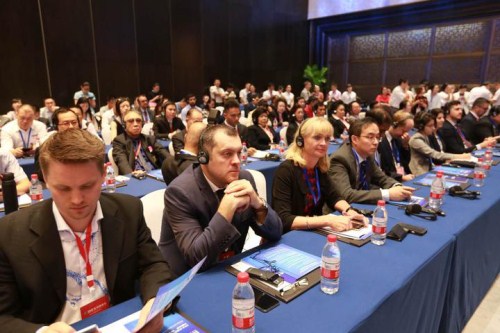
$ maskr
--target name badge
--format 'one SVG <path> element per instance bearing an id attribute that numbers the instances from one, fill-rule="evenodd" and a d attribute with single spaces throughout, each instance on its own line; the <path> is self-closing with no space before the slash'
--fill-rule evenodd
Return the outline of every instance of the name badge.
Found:
<path id="1" fill-rule="evenodd" d="M 80 308 L 81 314 L 81 319 L 85 319 L 103 311 L 109 308 L 110 306 L 109 300 L 108 296 L 104 296 L 100 298 L 85 305 Z"/>

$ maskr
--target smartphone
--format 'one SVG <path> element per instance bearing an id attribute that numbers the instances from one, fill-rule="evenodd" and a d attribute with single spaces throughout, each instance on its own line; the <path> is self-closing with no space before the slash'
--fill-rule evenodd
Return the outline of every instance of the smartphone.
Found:
<path id="1" fill-rule="evenodd" d="M 266 313 L 278 306 L 280 302 L 276 299 L 265 293 L 255 288 L 253 288 L 255 296 L 255 307 L 262 312 Z"/>

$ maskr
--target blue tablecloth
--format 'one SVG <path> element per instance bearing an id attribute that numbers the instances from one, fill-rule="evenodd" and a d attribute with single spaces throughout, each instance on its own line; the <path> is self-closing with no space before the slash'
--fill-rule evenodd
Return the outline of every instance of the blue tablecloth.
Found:
<path id="1" fill-rule="evenodd" d="M 28 177 L 29 178 L 30 178 L 31 174 L 35 173 L 34 158 L 35 157 L 26 157 L 28 158 L 23 158 L 17 159 L 18 162 L 20 166 L 21 166 Z"/>

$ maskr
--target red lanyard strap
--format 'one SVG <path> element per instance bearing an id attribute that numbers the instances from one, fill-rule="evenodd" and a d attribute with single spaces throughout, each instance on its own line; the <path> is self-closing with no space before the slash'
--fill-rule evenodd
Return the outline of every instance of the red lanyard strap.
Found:
<path id="1" fill-rule="evenodd" d="M 75 237 L 79 251 L 86 264 L 86 278 L 87 284 L 90 289 L 93 289 L 94 285 L 94 280 L 92 272 L 92 268 L 90 263 L 89 252 L 90 254 L 91 239 L 92 227 L 90 223 L 85 232 L 86 233 L 85 246 L 84 246 L 82 241 L 75 233 Z"/>

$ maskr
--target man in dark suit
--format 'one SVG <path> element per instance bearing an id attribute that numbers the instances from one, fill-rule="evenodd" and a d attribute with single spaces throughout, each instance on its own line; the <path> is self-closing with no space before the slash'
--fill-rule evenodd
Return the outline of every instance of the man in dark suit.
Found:
<path id="1" fill-rule="evenodd" d="M 104 146 L 100 140 L 88 132 L 76 128 L 55 133 L 41 146 L 40 161 L 47 185 L 51 192 L 52 198 L 5 217 L 0 224 L 0 306 L 0 326 L 3 332 L 34 332 L 46 325 L 50 325 L 42 332 L 75 332 L 68 325 L 136 296 L 136 283 L 138 278 L 142 300 L 146 304 L 144 310 L 151 306 L 158 288 L 172 279 L 172 274 L 152 238 L 143 218 L 141 201 L 132 197 L 116 194 L 101 194 L 101 185 L 105 179 L 104 164 Z M 154 321 L 155 330 L 162 326 L 163 320 L 160 314 Z"/>
<path id="2" fill-rule="evenodd" d="M 141 113 L 144 123 L 154 122 L 154 111 L 152 111 L 149 107 L 149 102 L 147 96 L 143 94 L 141 94 L 136 98 L 136 102 L 138 107 L 138 111 Z"/>
<path id="3" fill-rule="evenodd" d="M 500 135 L 500 106 L 494 106 L 490 111 L 489 115 L 480 119 L 476 125 L 474 130 L 478 140 L 483 141 L 487 138 L 492 137 L 496 137 Z"/>
<path id="4" fill-rule="evenodd" d="M 155 118 L 154 121 L 153 129 L 155 137 L 160 138 L 166 138 L 171 139 L 177 133 L 185 129 L 185 127 L 181 119 L 176 116 L 176 109 L 175 104 L 171 102 L 167 102 L 164 106 L 164 115 L 161 115 Z"/>
<path id="5" fill-rule="evenodd" d="M 450 101 L 445 106 L 446 121 L 444 122 L 443 127 L 438 130 L 438 133 L 444 144 L 445 148 L 445 152 L 457 154 L 469 153 L 477 149 L 486 148 L 492 140 L 487 138 L 480 143 L 475 145 L 468 140 L 464 130 L 460 127 L 459 122 L 462 117 L 462 106 L 460 101 Z"/>
<path id="6" fill-rule="evenodd" d="M 389 176 L 399 181 L 408 181 L 413 179 L 414 177 L 411 173 L 409 166 L 410 158 L 410 150 L 408 144 L 409 138 L 410 138 L 408 133 L 414 126 L 413 116 L 405 111 L 399 111 L 394 114 L 393 121 L 390 128 L 384 134 L 378 148 L 378 151 L 380 155 L 380 168 Z"/>
<path id="7" fill-rule="evenodd" d="M 159 169 L 165 158 L 169 155 L 167 151 L 154 137 L 141 134 L 142 126 L 142 119 L 139 111 L 131 110 L 124 117 L 124 121 L 126 125 L 125 133 L 118 135 L 112 142 L 113 151 L 112 153 L 114 161 L 118 167 L 121 175 L 133 173 L 140 174 L 155 169 Z"/>
<path id="8" fill-rule="evenodd" d="M 460 120 L 460 125 L 463 130 L 465 135 L 470 141 L 473 145 L 479 144 L 483 140 L 479 140 L 476 134 L 475 129 L 476 125 L 480 120 L 485 115 L 488 110 L 490 105 L 489 101 L 481 97 L 475 100 L 469 113 L 463 117 L 461 121 Z"/>
<path id="9" fill-rule="evenodd" d="M 163 162 L 161 169 L 164 181 L 168 185 L 187 168 L 194 163 L 198 163 L 197 155 L 200 135 L 205 129 L 207 125 L 201 122 L 191 124 L 190 130 L 186 135 L 184 148 L 174 156 L 170 155 Z"/>
<path id="10" fill-rule="evenodd" d="M 203 269 L 242 251 L 249 227 L 262 237 L 272 241 L 278 240 L 281 236 L 283 228 L 279 217 L 256 192 L 253 178 L 248 171 L 240 170 L 239 155 L 242 145 L 236 132 L 223 124 L 207 128 L 200 139 L 199 165 L 194 164 L 187 169 L 168 186 L 165 193 L 165 204 L 159 248 L 176 275 L 181 274 L 207 256 Z"/>
<path id="11" fill-rule="evenodd" d="M 188 131 L 191 124 L 197 122 L 202 122 L 203 120 L 203 116 L 202 112 L 197 109 L 193 108 L 188 111 L 186 117 L 186 128 L 182 130 L 177 132 L 172 138 L 172 143 L 175 153 L 179 153 L 184 147 L 184 139 L 187 132 Z"/>
<path id="12" fill-rule="evenodd" d="M 394 179 L 387 176 L 376 164 L 373 157 L 377 149 L 379 141 L 379 129 L 376 123 L 370 116 L 361 120 L 357 120 L 350 128 L 350 143 L 343 144 L 336 152 L 332 154 L 331 159 L 329 174 L 332 178 L 335 189 L 338 195 L 350 203 L 354 202 L 361 203 L 368 203 L 372 204 L 382 199 L 387 201 L 390 200 L 400 201 L 409 198 L 415 190 L 411 187 L 403 186 Z"/>

